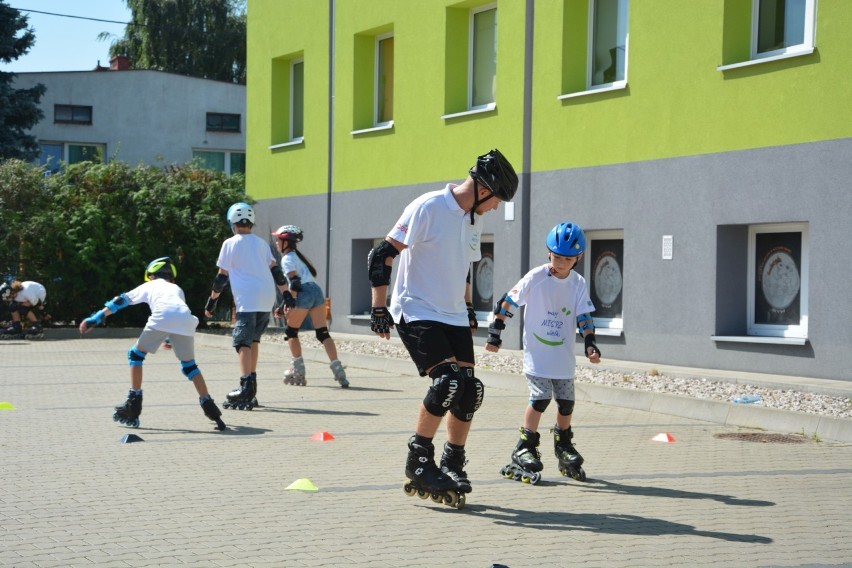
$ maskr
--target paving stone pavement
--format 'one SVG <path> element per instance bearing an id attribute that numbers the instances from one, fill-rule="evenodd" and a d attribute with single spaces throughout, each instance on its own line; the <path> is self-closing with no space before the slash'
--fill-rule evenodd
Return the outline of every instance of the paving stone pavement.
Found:
<path id="1" fill-rule="evenodd" d="M 542 427 L 543 480 L 535 486 L 503 479 L 499 474 L 516 442 L 526 398 L 524 380 L 488 384 L 484 406 L 477 415 L 468 444 L 468 472 L 475 488 L 462 511 L 403 494 L 405 448 L 426 383 L 423 378 L 349 365 L 350 389 L 339 389 L 325 360 L 307 361 L 308 387 L 285 386 L 281 380 L 288 357 L 285 346 L 262 343 L 258 394 L 262 407 L 250 412 L 224 411 L 229 430 L 219 433 L 203 415 L 194 392 L 170 351 L 149 355 L 145 362 L 144 409 L 138 430 L 111 421 L 112 407 L 124 401 L 129 381 L 125 354 L 133 339 L 103 335 L 95 338 L 0 342 L 0 400 L 15 407 L 0 411 L 0 566 L 270 566 L 487 567 L 497 563 L 513 568 L 537 566 L 627 567 L 656 566 L 852 566 L 852 491 L 852 444 L 803 437 L 797 445 L 723 440 L 716 435 L 754 432 L 741 427 L 634 409 L 578 401 L 575 413 L 575 442 L 586 459 L 586 484 L 559 476 L 548 435 Z M 198 340 L 196 359 L 218 403 L 237 384 L 237 360 L 226 336 Z M 309 479 L 320 489 L 314 493 L 285 489 L 297 479 Z M 322 443 L 308 439 L 316 432 L 330 432 L 336 439 Z M 674 443 L 652 442 L 651 438 L 664 431 L 676 438 Z M 138 434 L 145 442 L 120 443 L 125 434 Z"/>

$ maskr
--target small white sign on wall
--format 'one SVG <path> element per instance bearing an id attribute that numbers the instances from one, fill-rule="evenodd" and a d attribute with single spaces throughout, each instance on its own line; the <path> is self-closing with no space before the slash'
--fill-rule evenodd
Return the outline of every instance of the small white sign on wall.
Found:
<path id="1" fill-rule="evenodd" d="M 662 238 L 662 260 L 671 260 L 673 257 L 673 235 L 664 235 Z"/>
<path id="2" fill-rule="evenodd" d="M 504 202 L 504 220 L 509 221 L 514 221 L 515 215 L 515 204 L 512 202 Z"/>

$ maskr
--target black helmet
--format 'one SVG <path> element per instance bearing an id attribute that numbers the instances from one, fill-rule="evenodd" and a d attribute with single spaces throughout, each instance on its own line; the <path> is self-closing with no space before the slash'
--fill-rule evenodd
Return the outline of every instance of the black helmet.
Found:
<path id="1" fill-rule="evenodd" d="M 478 157 L 475 165 L 469 171 L 470 176 L 478 182 L 487 186 L 493 193 L 497 197 L 503 201 L 511 201 L 515 194 L 518 186 L 518 178 L 511 164 L 496 148 L 486 154 Z"/>

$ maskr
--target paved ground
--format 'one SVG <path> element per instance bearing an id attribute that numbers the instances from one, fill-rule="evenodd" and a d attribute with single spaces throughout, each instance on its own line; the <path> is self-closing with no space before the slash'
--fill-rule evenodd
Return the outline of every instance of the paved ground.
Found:
<path id="1" fill-rule="evenodd" d="M 545 477 L 537 487 L 506 480 L 498 474 L 514 445 L 525 402 L 524 381 L 492 380 L 468 445 L 468 470 L 475 488 L 461 512 L 402 493 L 405 447 L 425 385 L 424 380 L 370 365 L 348 366 L 352 388 L 338 389 L 325 362 L 308 361 L 309 387 L 288 387 L 282 384 L 285 346 L 266 344 L 259 370 L 260 410 L 224 413 L 230 430 L 219 434 L 203 416 L 193 390 L 168 351 L 149 356 L 145 364 L 145 405 L 140 429 L 130 430 L 111 421 L 112 407 L 124 399 L 128 382 L 125 351 L 133 341 L 108 337 L 34 342 L 0 341 L 0 400 L 16 408 L 0 411 L 0 566 L 440 566 L 485 567 L 498 563 L 514 568 L 534 566 L 852 566 L 852 491 L 852 444 L 801 436 L 799 444 L 759 443 L 721 439 L 717 435 L 756 433 L 733 425 L 582 401 L 575 412 L 576 443 L 586 459 L 587 484 L 560 477 L 548 442 L 544 445 Z M 236 358 L 225 337 L 198 341 L 197 359 L 218 402 L 236 383 Z M 316 493 L 285 489 L 298 479 L 308 479 L 320 489 Z M 336 440 L 319 443 L 308 438 L 316 432 L 330 432 Z M 651 438 L 665 431 L 677 440 L 671 443 L 652 442 Z M 138 434 L 145 442 L 121 443 L 123 435 Z"/>

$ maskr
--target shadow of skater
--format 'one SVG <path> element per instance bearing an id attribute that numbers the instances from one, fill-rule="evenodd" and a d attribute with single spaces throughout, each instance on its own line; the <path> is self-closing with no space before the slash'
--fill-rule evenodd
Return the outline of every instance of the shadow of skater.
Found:
<path id="1" fill-rule="evenodd" d="M 742 499 L 733 496 L 680 490 L 664 488 L 628 485 L 590 478 L 582 488 L 584 491 L 599 492 L 607 492 L 638 496 L 660 497 L 684 499 L 711 499 L 729 505 L 764 507 L 769 506 L 775 506 L 774 502 L 760 500 Z"/>

